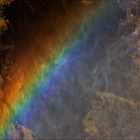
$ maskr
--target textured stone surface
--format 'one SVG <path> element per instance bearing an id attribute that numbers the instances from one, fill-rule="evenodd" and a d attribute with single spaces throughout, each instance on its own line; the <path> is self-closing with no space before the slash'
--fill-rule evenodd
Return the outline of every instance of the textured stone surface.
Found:
<path id="1" fill-rule="evenodd" d="M 12 140 L 22 140 L 20 139 L 25 140 L 33 140 L 33 136 L 31 130 L 30 130 L 22 125 L 18 124 L 16 126 L 12 125 L 10 127 L 7 135 L 7 139 Z"/>
<path id="2" fill-rule="evenodd" d="M 140 102 L 135 102 L 134 100 L 121 97 L 118 96 L 111 93 L 98 93 L 92 98 L 94 98 L 91 102 L 91 108 L 87 114 L 83 122 L 85 122 L 83 124 L 85 128 L 85 130 L 89 139 L 91 138 L 100 139 L 106 138 L 107 139 L 138 139 L 140 136 L 140 125 L 139 127 L 140 121 L 140 117 L 139 119 L 140 111 Z M 90 122 L 87 121 L 91 121 L 90 125 L 85 125 L 89 123 Z M 93 121 L 94 123 L 94 124 L 92 123 Z"/>

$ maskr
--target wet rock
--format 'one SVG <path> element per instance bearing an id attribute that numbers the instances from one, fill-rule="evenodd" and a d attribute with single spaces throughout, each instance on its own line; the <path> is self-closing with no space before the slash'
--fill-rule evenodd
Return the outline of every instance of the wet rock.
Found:
<path id="1" fill-rule="evenodd" d="M 140 120 L 139 116 L 140 114 L 140 102 L 135 102 L 134 100 L 121 97 L 116 95 L 112 93 L 103 93 L 99 92 L 94 96 L 94 100 L 92 100 L 91 104 L 91 108 L 88 112 L 83 122 L 84 122 L 83 125 L 87 134 L 87 137 L 91 139 L 91 138 L 102 139 L 114 139 L 112 138 L 119 139 L 139 139 L 140 135 L 140 126 L 139 128 Z M 91 122 L 90 125 L 87 125 L 89 120 L 93 122 L 94 122 L 94 127 L 93 126 Z M 93 127 L 94 128 L 94 132 L 93 129 Z M 89 130 L 91 131 L 86 131 Z"/>
<path id="2" fill-rule="evenodd" d="M 34 139 L 32 134 L 31 130 L 22 125 L 19 124 L 15 125 L 12 124 L 8 133 L 8 139 L 13 140 L 21 140 L 19 139 L 26 140 L 33 140 Z"/>

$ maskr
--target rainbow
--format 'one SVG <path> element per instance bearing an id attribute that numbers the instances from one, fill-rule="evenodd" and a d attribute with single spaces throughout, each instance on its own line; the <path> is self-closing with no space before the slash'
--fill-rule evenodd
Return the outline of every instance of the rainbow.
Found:
<path id="1" fill-rule="evenodd" d="M 95 10 L 91 9 L 87 12 L 86 11 L 84 17 L 86 17 L 85 20 L 86 25 L 81 27 L 85 27 L 83 28 L 77 28 L 77 30 L 72 32 L 69 37 L 69 39 L 63 41 L 63 43 L 59 44 L 58 45 L 57 49 L 53 50 L 52 58 L 51 58 L 48 62 L 46 57 L 43 57 L 43 61 L 40 65 L 39 63 L 37 70 L 32 71 L 32 74 L 26 79 L 26 83 L 22 88 L 21 83 L 19 83 L 15 84 L 14 82 L 7 88 L 7 92 L 2 101 L 0 99 L 0 108 L 1 106 L 0 113 L 1 113 L 0 120 L 0 139 L 5 139 L 5 133 L 7 132 L 10 125 L 13 121 L 16 121 L 16 118 L 20 116 L 27 116 L 25 115 L 28 109 L 28 107 L 33 105 L 39 96 L 47 96 L 47 92 L 52 85 L 51 81 L 61 73 L 62 73 L 63 69 L 66 68 L 67 64 L 69 61 L 73 56 L 73 52 L 78 49 L 80 50 L 80 45 L 87 39 L 90 32 L 90 28 L 92 28 L 97 24 L 98 20 L 98 19 L 112 3 L 114 1 L 110 0 L 108 2 L 104 2 L 104 4 L 103 4 Z M 38 92 L 44 90 L 45 92 Z M 47 52 L 46 55 L 47 57 Z"/>

